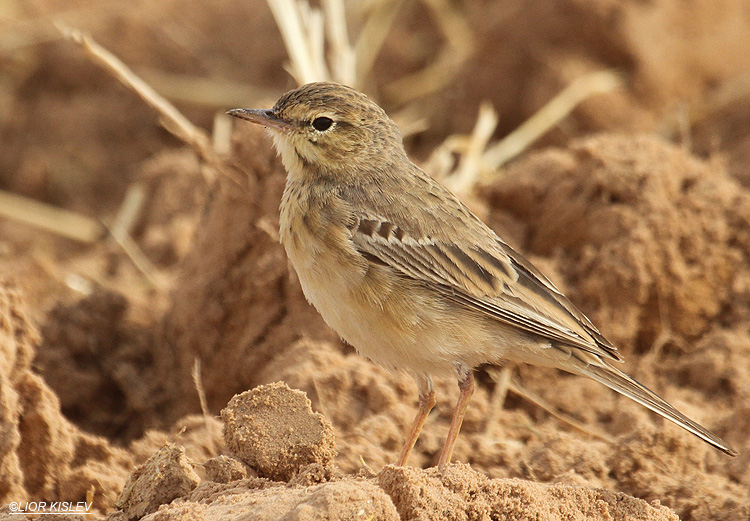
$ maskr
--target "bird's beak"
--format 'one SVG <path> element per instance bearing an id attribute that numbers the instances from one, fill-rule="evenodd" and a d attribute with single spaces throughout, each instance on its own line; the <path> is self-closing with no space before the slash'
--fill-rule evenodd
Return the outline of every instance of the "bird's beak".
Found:
<path id="1" fill-rule="evenodd" d="M 289 123 L 279 118 L 269 109 L 232 109 L 226 112 L 229 115 L 255 123 L 266 127 L 284 132 L 289 132 L 292 128 Z"/>

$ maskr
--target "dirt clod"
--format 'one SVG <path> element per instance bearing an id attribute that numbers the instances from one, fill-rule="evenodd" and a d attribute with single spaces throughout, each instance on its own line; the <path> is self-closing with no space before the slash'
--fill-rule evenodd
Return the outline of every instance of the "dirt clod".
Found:
<path id="1" fill-rule="evenodd" d="M 287 487 L 278 485 L 251 489 L 238 487 L 199 503 L 188 500 L 184 502 L 174 503 L 145 518 L 144 521 L 174 521 L 184 519 L 222 519 L 229 516 L 234 519 L 251 519 L 259 521 L 317 521 L 340 520 L 365 521 L 369 520 L 396 521 L 400 519 L 389 497 L 372 482 L 348 480 L 305 487 Z"/>
<path id="2" fill-rule="evenodd" d="M 450 520 L 515 519 L 536 519 L 540 521 L 608 519 L 623 521 L 634 519 L 654 521 L 678 521 L 677 516 L 669 509 L 618 493 L 573 485 L 552 485 L 514 479 L 501 479 L 491 480 L 463 464 L 452 464 L 442 474 L 435 468 L 425 470 L 387 466 L 378 474 L 378 483 L 391 496 L 402 519 L 419 520 L 445 519 Z"/>
<path id="3" fill-rule="evenodd" d="M 157 510 L 160 505 L 167 504 L 177 498 L 185 496 L 199 484 L 200 478 L 193 469 L 193 465 L 185 456 L 183 448 L 170 444 L 166 444 L 143 464 L 138 467 L 130 474 L 121 494 L 117 501 L 116 506 L 124 512 L 129 519 L 138 519 Z"/>
<path id="4" fill-rule="evenodd" d="M 203 465 L 207 480 L 219 483 L 228 483 L 242 479 L 248 478 L 248 471 L 245 465 L 238 460 L 224 455 L 221 455 L 207 460 Z"/>
<path id="5" fill-rule="evenodd" d="M 321 414 L 312 412 L 310 401 L 303 392 L 290 389 L 286 384 L 280 382 L 258 387 L 234 397 L 220 414 L 225 423 L 224 434 L 227 447 L 237 458 L 258 471 L 261 476 L 280 481 L 287 481 L 305 465 L 316 463 L 326 466 L 336 455 L 332 425 Z"/>

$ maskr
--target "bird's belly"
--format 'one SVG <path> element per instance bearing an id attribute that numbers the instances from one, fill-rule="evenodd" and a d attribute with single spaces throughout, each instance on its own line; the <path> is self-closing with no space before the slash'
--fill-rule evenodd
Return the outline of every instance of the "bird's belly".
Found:
<path id="1" fill-rule="evenodd" d="M 287 251 L 308 301 L 313 304 L 329 326 L 361 354 L 388 368 L 404 370 L 413 374 L 436 375 L 452 372 L 457 361 L 471 366 L 502 361 L 510 341 L 472 313 L 457 307 L 423 284 L 398 276 L 389 268 L 356 261 L 356 257 L 350 257 L 323 247 L 311 249 L 317 254 L 312 256 L 289 245 Z"/>

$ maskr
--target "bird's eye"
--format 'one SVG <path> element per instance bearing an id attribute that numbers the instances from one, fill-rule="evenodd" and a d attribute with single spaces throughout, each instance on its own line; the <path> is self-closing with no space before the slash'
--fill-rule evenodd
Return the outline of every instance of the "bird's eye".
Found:
<path id="1" fill-rule="evenodd" d="M 322 132 L 328 130 L 333 124 L 333 120 L 328 117 L 322 116 L 316 118 L 312 121 L 312 125 L 315 130 Z"/>

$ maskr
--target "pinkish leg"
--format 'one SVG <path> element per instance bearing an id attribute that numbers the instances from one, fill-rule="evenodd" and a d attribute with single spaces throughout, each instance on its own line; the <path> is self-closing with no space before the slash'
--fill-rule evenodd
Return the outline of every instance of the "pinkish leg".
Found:
<path id="1" fill-rule="evenodd" d="M 453 451 L 463 420 L 469 401 L 474 391 L 474 379 L 472 371 L 468 366 L 461 363 L 456 365 L 460 394 L 454 410 L 451 423 L 445 443 L 439 459 L 438 468 L 442 471 L 446 465 L 450 462 Z"/>
<path id="2" fill-rule="evenodd" d="M 417 378 L 417 382 L 419 387 L 419 407 L 400 455 L 397 466 L 404 466 L 419 436 L 428 415 L 436 403 L 433 383 L 430 377 Z"/>

